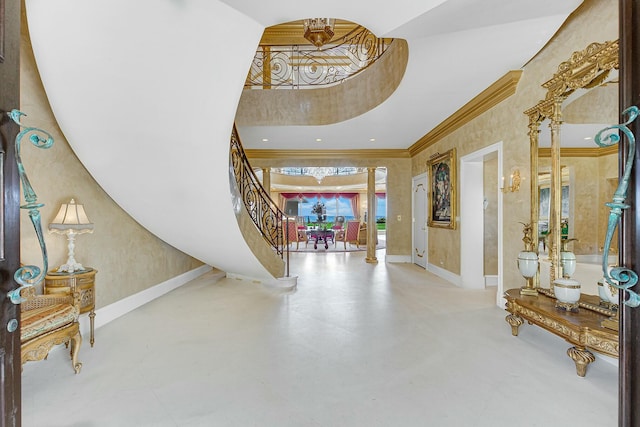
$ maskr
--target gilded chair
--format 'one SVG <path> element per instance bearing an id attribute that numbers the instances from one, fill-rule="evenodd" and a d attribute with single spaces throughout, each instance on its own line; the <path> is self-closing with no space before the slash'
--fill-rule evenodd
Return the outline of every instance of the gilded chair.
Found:
<path id="1" fill-rule="evenodd" d="M 299 249 L 300 242 L 304 242 L 306 247 L 308 244 L 308 237 L 304 228 L 299 228 L 296 220 L 292 219 L 287 219 L 286 224 L 287 236 L 289 244 L 296 243 L 296 250 Z"/>
<path id="2" fill-rule="evenodd" d="M 80 311 L 80 293 L 76 292 L 71 295 L 66 294 L 46 295 L 36 295 L 34 287 L 30 287 L 23 290 L 21 294 L 25 300 L 20 304 L 21 314 L 20 334 L 21 342 L 21 359 L 22 365 L 28 361 L 39 361 L 47 358 L 49 352 L 54 345 L 66 344 L 70 349 L 70 354 L 73 368 L 76 374 L 80 372 L 82 365 L 78 360 L 78 354 L 82 340 L 80 332 L 78 319 Z"/>
<path id="3" fill-rule="evenodd" d="M 346 222 L 346 226 L 342 234 L 340 239 L 336 238 L 335 243 L 336 247 L 339 241 L 343 243 L 346 251 L 346 244 L 348 243 L 355 244 L 359 248 L 358 236 L 360 227 L 360 222 L 357 220 L 351 220 Z"/>

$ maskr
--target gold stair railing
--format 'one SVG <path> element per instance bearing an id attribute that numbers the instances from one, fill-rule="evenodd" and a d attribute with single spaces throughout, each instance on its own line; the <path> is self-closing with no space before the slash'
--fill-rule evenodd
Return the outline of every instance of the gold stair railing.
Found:
<path id="1" fill-rule="evenodd" d="M 289 243 L 287 233 L 283 233 L 285 229 L 286 215 L 277 206 L 259 181 L 246 156 L 234 124 L 230 145 L 230 162 L 235 179 L 237 194 L 257 228 L 265 240 L 283 260 L 286 252 L 286 276 L 289 277 Z"/>
<path id="2" fill-rule="evenodd" d="M 381 57 L 390 45 L 393 39 L 387 38 L 378 38 L 371 32 L 362 26 L 358 26 L 352 31 L 340 39 L 325 48 L 319 49 L 312 45 L 272 46 L 261 45 L 254 57 L 245 84 L 245 89 L 293 89 L 316 86 L 328 86 L 340 83 L 348 78 L 352 77 L 364 70 Z"/>

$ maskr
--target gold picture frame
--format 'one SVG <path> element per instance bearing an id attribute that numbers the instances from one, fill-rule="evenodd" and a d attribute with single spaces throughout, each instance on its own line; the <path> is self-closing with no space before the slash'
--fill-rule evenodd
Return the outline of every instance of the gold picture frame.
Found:
<path id="1" fill-rule="evenodd" d="M 456 150 L 454 148 L 442 154 L 437 153 L 428 160 L 427 164 L 429 188 L 429 205 L 428 226 L 451 229 L 456 229 L 456 191 L 457 185 L 456 160 Z"/>

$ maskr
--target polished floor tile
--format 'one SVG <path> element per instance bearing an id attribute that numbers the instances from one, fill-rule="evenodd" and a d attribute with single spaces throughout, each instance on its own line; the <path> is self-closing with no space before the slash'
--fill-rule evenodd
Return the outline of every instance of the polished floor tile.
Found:
<path id="1" fill-rule="evenodd" d="M 257 426 L 261 427 L 316 426 L 330 427 L 421 426 L 617 426 L 617 368 L 601 359 L 589 366 L 586 378 L 579 378 L 566 352 L 568 343 L 534 326 L 522 325 L 519 337 L 512 337 L 503 310 L 494 305 L 496 288 L 472 291 L 460 289 L 412 264 L 384 264 L 384 251 L 378 251 L 379 264 L 366 264 L 363 252 L 345 253 L 292 254 L 292 274 L 299 276 L 297 291 L 285 292 L 244 281 L 207 274 L 97 330 L 94 349 L 85 342 L 79 356 L 84 365 L 80 375 L 74 375 L 65 351 L 54 351 L 47 361 L 25 364 L 23 376 L 23 425 L 29 427 L 88 426 Z"/>

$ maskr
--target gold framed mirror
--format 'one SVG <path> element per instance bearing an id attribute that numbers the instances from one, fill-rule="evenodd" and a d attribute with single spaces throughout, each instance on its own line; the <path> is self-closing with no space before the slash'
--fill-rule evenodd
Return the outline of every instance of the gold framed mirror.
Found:
<path id="1" fill-rule="evenodd" d="M 532 241 L 540 243 L 535 252 L 541 247 L 548 252 L 548 283 L 552 284 L 555 279 L 563 277 L 560 254 L 569 242 L 580 246 L 580 250 L 596 254 L 600 247 L 597 228 L 598 218 L 584 219 L 583 214 L 588 210 L 601 210 L 593 200 L 600 200 L 596 197 L 591 199 L 582 179 L 578 177 L 586 168 L 578 161 L 563 165 L 563 159 L 610 156 L 616 159 L 614 174 L 617 179 L 617 148 L 599 148 L 591 141 L 592 147 L 570 147 L 565 135 L 561 141 L 561 130 L 579 124 L 590 123 L 600 129 L 608 124 L 617 122 L 619 116 L 617 102 L 617 77 L 619 45 L 616 40 L 602 43 L 591 43 L 585 50 L 574 52 L 568 60 L 560 64 L 554 76 L 542 85 L 547 91 L 545 98 L 524 112 L 529 118 L 529 132 L 531 164 L 531 215 Z M 547 278 L 547 272 L 542 269 L 531 285 L 537 289 Z M 606 192 L 611 186 L 611 178 L 607 178 L 601 188 L 590 190 L 595 194 Z M 548 215 L 541 212 L 541 194 L 548 199 Z M 597 289 L 598 277 L 592 277 L 593 289 Z M 605 110 L 607 114 L 605 118 L 595 116 Z M 548 147 L 542 147 L 542 140 L 549 140 Z M 541 134 L 543 126 L 548 126 L 549 131 Z M 569 124 L 565 124 L 564 118 L 570 118 Z M 604 92 L 608 97 L 604 106 Z M 611 100 L 611 93 L 615 93 L 615 99 Z M 592 221 L 593 226 L 589 228 L 588 221 Z M 608 86 L 608 91 L 600 90 Z"/>

